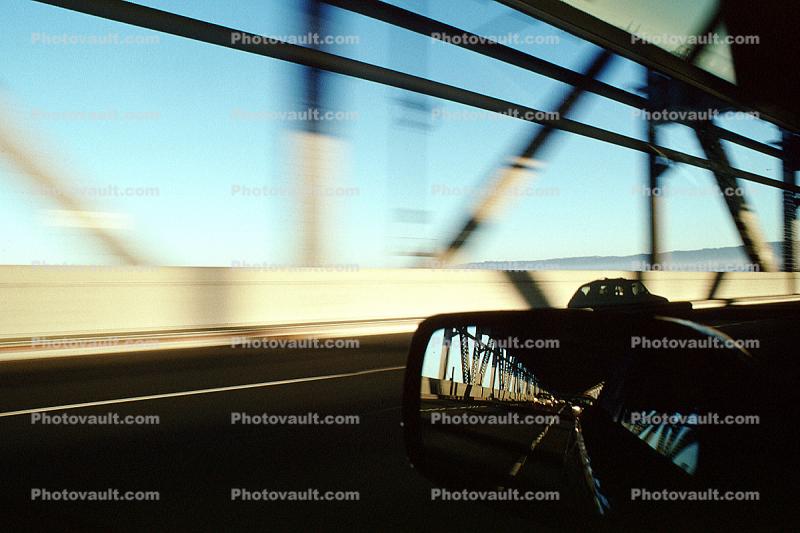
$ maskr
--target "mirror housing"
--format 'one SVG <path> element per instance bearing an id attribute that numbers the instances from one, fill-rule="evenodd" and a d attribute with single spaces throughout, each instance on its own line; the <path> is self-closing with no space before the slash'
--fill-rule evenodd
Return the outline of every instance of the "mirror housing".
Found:
<path id="1" fill-rule="evenodd" d="M 475 490 L 510 488 L 526 491 L 554 490 L 560 494 L 556 505 L 522 503 L 521 508 L 548 509 L 582 523 L 606 517 L 636 517 L 643 507 L 631 501 L 630 490 L 647 487 L 740 486 L 742 479 L 729 466 L 742 457 L 725 445 L 732 432 L 679 423 L 641 423 L 642 415 L 662 414 L 684 416 L 707 412 L 745 414 L 749 404 L 739 393 L 748 384 L 754 358 L 742 348 L 725 345 L 730 339 L 720 332 L 683 319 L 577 309 L 545 309 L 439 315 L 423 321 L 414 335 L 406 368 L 402 413 L 407 453 L 412 465 L 439 486 Z M 676 505 L 646 506 L 646 513 L 665 517 L 675 512 Z"/>

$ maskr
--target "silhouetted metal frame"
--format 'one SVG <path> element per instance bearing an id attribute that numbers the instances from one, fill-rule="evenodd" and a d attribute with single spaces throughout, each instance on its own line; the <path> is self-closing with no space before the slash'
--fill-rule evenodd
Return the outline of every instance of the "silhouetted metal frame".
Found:
<path id="1" fill-rule="evenodd" d="M 632 42 L 631 33 L 616 27 L 560 0 L 496 0 L 499 2 L 521 12 L 616 53 L 640 64 L 698 88 L 704 92 L 736 107 L 757 111 L 762 118 L 791 131 L 800 130 L 800 118 L 784 110 L 777 113 L 762 108 L 748 101 L 747 95 L 737 86 L 655 45 L 645 42 Z"/>
<path id="2" fill-rule="evenodd" d="M 623 104 L 640 109 L 647 109 L 648 102 L 647 98 L 614 86 L 507 46 L 453 26 L 378 0 L 322 0 L 330 5 L 369 17 L 432 38 L 444 38 L 450 44 L 570 85 L 582 85 L 587 91 Z M 757 141 L 715 125 L 715 131 L 720 138 L 779 159 L 782 153 L 780 149 Z M 682 121 L 675 121 L 690 127 L 690 123 Z"/>
<path id="3" fill-rule="evenodd" d="M 259 35 L 120 0 L 34 0 L 38 2 L 181 37 L 312 67 L 423 94 L 501 114 L 513 115 L 522 120 L 549 126 L 579 135 L 645 153 L 655 153 L 673 161 L 793 192 L 800 192 L 800 186 L 735 168 L 724 168 L 708 160 L 664 147 L 652 146 L 647 142 L 565 118 L 553 119 L 537 118 L 545 114 L 539 110 L 424 78 L 317 50 L 279 41 L 260 44 L 232 43 L 232 34 L 258 39 Z"/>
<path id="4" fill-rule="evenodd" d="M 378 0 L 322 0 L 329 4 L 379 20 L 435 39 L 439 39 L 468 50 L 554 79 L 632 107 L 643 109 L 651 109 L 648 99 L 597 80 L 594 74 L 575 72 L 481 36 Z M 753 140 L 720 127 L 708 121 L 702 124 L 702 131 L 697 126 L 697 121 L 674 121 L 694 129 L 697 135 L 709 135 L 718 141 L 723 139 L 777 158 L 784 158 L 784 153 L 781 149 Z M 657 196 L 654 191 L 658 188 L 658 178 L 665 168 L 651 152 L 648 156 L 649 164 L 649 184 L 650 190 L 648 208 L 650 215 L 650 260 L 652 265 L 658 264 Z M 687 64 L 697 72 L 685 72 L 689 77 L 688 81 L 694 81 L 701 73 L 703 80 L 712 79 L 707 74 L 691 64 L 705 47 L 697 44 L 685 60 L 677 60 L 668 53 L 664 57 L 671 65 L 680 66 Z M 457 250 L 480 224 L 471 216 L 458 236 L 450 245 L 445 253 Z M 742 230 L 740 217 L 733 215 L 749 256 L 753 257 L 755 248 Z M 713 31 L 721 22 L 721 12 L 719 8 L 700 35 Z M 651 120 L 646 119 L 648 143 L 656 147 L 655 126 Z M 652 45 L 644 43 L 641 48 L 651 54 L 666 54 Z M 559 1 L 553 14 L 556 19 L 565 15 Z M 653 69 L 648 69 L 648 95 L 652 90 Z M 726 162 L 706 155 L 714 164 L 727 166 Z M 720 96 L 715 92 L 707 90 L 702 82 L 695 85 L 714 95 Z M 719 178 L 736 180 L 731 176 L 721 176 L 714 172 Z M 763 258 L 759 256 L 758 263 L 764 271 Z M 562 25 L 562 30 L 571 31 L 569 27 Z M 585 32 L 583 37 L 594 42 Z M 791 226 L 787 227 L 786 233 L 791 234 Z M 792 181 L 784 179 L 785 183 L 797 184 Z M 784 270 L 791 270 L 791 262 L 785 262 L 790 268 Z M 605 33 L 612 27 L 606 24 Z M 632 49 L 640 47 L 632 42 Z M 785 196 L 793 193 L 784 190 Z M 548 5 L 542 2 L 539 7 Z"/>

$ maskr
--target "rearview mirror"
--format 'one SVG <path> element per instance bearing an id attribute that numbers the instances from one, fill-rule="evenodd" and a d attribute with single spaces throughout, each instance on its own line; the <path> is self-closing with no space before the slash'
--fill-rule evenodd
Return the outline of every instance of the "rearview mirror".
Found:
<path id="1" fill-rule="evenodd" d="M 548 508 L 557 519 L 595 520 L 607 514 L 626 515 L 636 507 L 629 494 L 641 486 L 689 487 L 701 480 L 726 486 L 735 480 L 724 460 L 736 461 L 736 453 L 724 447 L 731 430 L 699 428 L 689 422 L 641 421 L 642 414 L 664 413 L 681 417 L 702 412 L 746 412 L 741 392 L 746 385 L 752 359 L 746 351 L 726 344 L 729 339 L 715 330 L 679 319 L 571 309 L 561 310 L 550 309 L 515 312 L 465 313 L 433 317 L 423 322 L 414 336 L 406 369 L 403 416 L 407 449 L 411 463 L 440 487 L 478 491 L 505 490 L 528 510 Z M 657 513 L 672 513 L 671 506 L 657 506 Z M 711 453 L 715 446 L 727 454 Z"/>

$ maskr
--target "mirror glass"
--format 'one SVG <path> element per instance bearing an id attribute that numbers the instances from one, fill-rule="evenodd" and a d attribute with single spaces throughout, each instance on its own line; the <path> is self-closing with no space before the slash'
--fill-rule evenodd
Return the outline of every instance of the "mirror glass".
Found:
<path id="1" fill-rule="evenodd" d="M 457 325 L 436 330 L 430 335 L 424 357 L 420 387 L 420 435 L 427 459 L 453 472 L 461 472 L 467 485 L 522 486 L 539 490 L 560 490 L 569 471 L 580 477 L 580 415 L 598 396 L 602 383 L 594 382 L 590 371 L 564 380 L 561 371 L 568 363 L 569 355 L 577 346 L 563 344 L 560 335 L 549 338 L 535 338 L 520 328 L 495 324 Z"/>

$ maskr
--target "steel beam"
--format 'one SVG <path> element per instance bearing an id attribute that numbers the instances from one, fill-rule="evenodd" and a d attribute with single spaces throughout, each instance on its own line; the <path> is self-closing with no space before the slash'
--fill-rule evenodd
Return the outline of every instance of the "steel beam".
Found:
<path id="1" fill-rule="evenodd" d="M 460 345 L 460 350 L 462 373 L 462 381 L 466 384 L 471 384 L 471 380 L 469 360 L 470 355 L 469 351 L 467 330 L 465 327 L 458 329 Z"/>
<path id="2" fill-rule="evenodd" d="M 470 369 L 470 375 L 473 382 L 479 384 L 478 375 L 481 358 L 486 347 L 482 342 L 481 339 L 483 335 L 482 329 L 477 327 L 475 337 L 475 345 L 472 354 Z"/>
<path id="3" fill-rule="evenodd" d="M 526 174 L 535 167 L 535 159 L 538 153 L 551 138 L 556 129 L 553 124 L 545 124 L 535 134 L 531 140 L 498 174 L 490 176 L 486 192 L 473 207 L 467 219 L 454 237 L 438 255 L 439 261 L 445 264 L 449 263 L 463 247 L 471 236 L 491 217 L 508 189 L 526 178 Z M 559 105 L 556 112 L 556 117 L 564 117 L 569 113 L 585 91 L 584 84 L 576 84 Z M 612 54 L 602 49 L 591 62 L 584 75 L 585 79 L 595 79 L 605 68 L 612 58 Z"/>
<path id="4" fill-rule="evenodd" d="M 646 99 L 639 95 L 616 87 L 581 73 L 566 68 L 465 30 L 378 0 L 322 0 L 330 5 L 402 28 L 479 54 L 570 85 L 582 84 L 588 91 L 627 105 L 640 108 L 646 106 Z"/>
<path id="5" fill-rule="evenodd" d="M 130 243 L 108 229 L 100 226 L 92 216 L 92 208 L 77 195 L 71 193 L 59 172 L 44 163 L 42 159 L 33 148 L 25 144 L 23 133 L 12 125 L 11 115 L 0 107 L 0 155 L 5 155 L 11 165 L 17 169 L 21 175 L 28 179 L 34 188 L 40 188 L 51 193 L 56 190 L 59 194 L 51 194 L 52 198 L 64 210 L 76 218 L 86 230 L 91 235 L 107 250 L 125 264 L 132 265 L 146 265 L 150 262 Z"/>
<path id="6" fill-rule="evenodd" d="M 482 360 L 478 374 L 477 382 L 480 386 L 483 382 L 487 365 L 492 354 L 494 353 L 495 349 L 494 345 L 495 345 L 494 339 L 490 339 L 489 341 Z"/>
<path id="7" fill-rule="evenodd" d="M 739 183 L 735 176 L 714 172 L 717 184 L 743 243 L 749 260 L 762 271 L 773 271 L 777 270 L 772 252 L 758 226 L 758 220 L 756 215 L 749 207 L 743 194 L 731 194 L 731 192 L 740 190 Z M 717 162 L 719 166 L 730 167 L 727 155 L 718 137 L 711 132 L 702 128 L 702 123 L 694 130 L 706 155 L 710 160 Z"/>
<path id="8" fill-rule="evenodd" d="M 661 158 L 652 152 L 648 154 L 647 193 L 647 208 L 649 216 L 649 262 L 652 267 L 660 262 L 659 222 L 660 218 L 660 197 L 658 193 L 660 186 L 660 177 L 668 167 Z M 648 117 L 646 123 L 647 141 L 652 146 L 658 146 L 657 124 Z M 652 102 L 656 74 L 649 69 L 647 77 L 648 94 Z"/>
<path id="9" fill-rule="evenodd" d="M 445 328 L 443 334 L 443 341 L 440 355 L 439 378 L 443 380 L 446 380 L 447 369 L 449 353 L 451 344 L 456 332 L 453 328 Z"/>
<path id="10" fill-rule="evenodd" d="M 305 94 L 304 102 L 314 113 L 302 124 L 311 144 L 310 153 L 303 153 L 298 157 L 311 159 L 310 164 L 296 165 L 303 170 L 298 178 L 301 184 L 299 201 L 302 207 L 301 234 L 301 264 L 305 266 L 316 266 L 322 263 L 321 241 L 322 205 L 320 194 L 322 177 L 321 146 L 323 139 L 322 123 L 316 115 L 316 110 L 321 108 L 322 93 L 322 76 L 324 72 L 317 67 L 311 66 L 304 69 L 302 84 Z M 322 12 L 323 4 L 318 0 L 305 0 L 306 25 L 310 34 L 322 34 L 323 17 Z M 318 45 L 314 44 L 314 49 L 319 50 Z"/>
<path id="11" fill-rule="evenodd" d="M 651 146 L 644 141 L 564 118 L 556 120 L 541 118 L 542 112 L 536 109 L 442 83 L 324 52 L 283 42 L 273 42 L 261 44 L 243 43 L 245 39 L 259 39 L 258 35 L 119 0 L 34 0 L 39 2 L 64 8 L 224 47 L 322 69 L 349 76 L 423 94 L 536 123 L 645 153 L 656 153 L 674 161 L 786 190 L 800 192 L 800 187 L 786 184 L 782 181 L 737 169 L 723 168 L 708 160 L 659 146 Z"/>
<path id="12" fill-rule="evenodd" d="M 587 91 L 620 103 L 640 109 L 647 109 L 648 99 L 639 95 L 616 87 L 578 72 L 574 71 L 473 33 L 424 16 L 379 0 L 322 0 L 332 6 L 365 16 L 435 39 L 439 39 L 450 44 L 541 75 L 566 84 L 573 85 L 582 84 Z M 778 148 L 753 140 L 720 127 L 714 126 L 720 138 L 780 159 L 782 153 Z M 690 122 L 679 122 L 685 125 L 692 127 Z"/>
<path id="13" fill-rule="evenodd" d="M 746 101 L 750 98 L 737 86 L 655 45 L 646 42 L 632 43 L 630 32 L 613 26 L 561 0 L 497 0 L 505 5 L 538 19 L 652 69 L 700 89 L 705 93 L 738 107 L 758 111 L 761 117 L 783 128 L 795 131 L 800 130 L 800 118 L 785 110 L 769 109 L 762 109 L 754 103 Z"/>
<path id="14" fill-rule="evenodd" d="M 794 193 L 784 190 L 783 195 L 783 245 L 782 249 L 783 261 L 783 271 L 790 272 L 797 271 L 795 243 L 796 239 L 795 233 L 797 216 L 798 196 Z M 784 154 L 783 161 L 783 178 L 785 183 L 789 185 L 796 185 L 796 174 L 800 167 L 800 138 L 795 134 L 784 131 L 782 135 L 782 146 Z"/>
<path id="15" fill-rule="evenodd" d="M 649 152 L 648 159 L 647 190 L 648 194 L 646 194 L 649 226 L 649 230 L 648 234 L 649 240 L 649 262 L 652 269 L 654 265 L 659 264 L 659 253 L 660 249 L 658 225 L 660 206 L 660 199 L 656 192 L 658 191 L 660 182 L 659 177 L 663 170 L 663 165 L 659 165 L 657 156 Z M 656 127 L 652 121 L 648 120 L 646 125 L 648 142 L 654 145 L 657 143 Z"/>
<path id="16" fill-rule="evenodd" d="M 498 356 L 499 348 L 492 349 L 491 357 L 490 372 L 491 370 L 489 387 L 490 391 L 490 397 L 494 399 L 495 393 L 494 393 L 496 382 L 496 378 L 498 363 Z"/>

